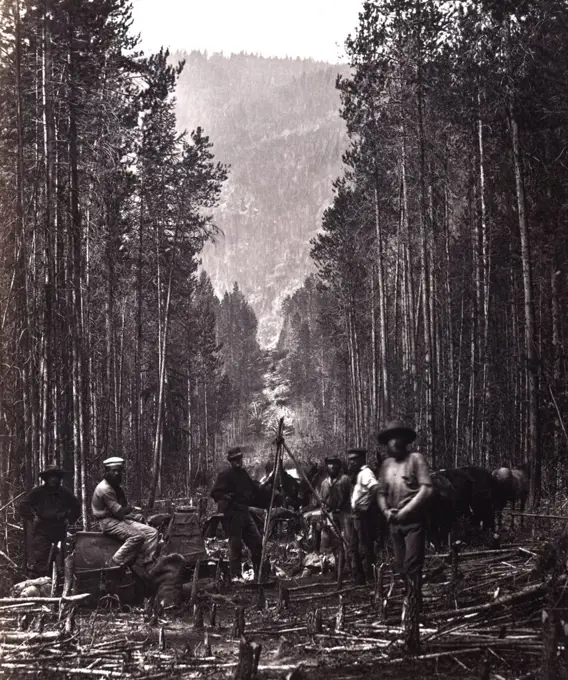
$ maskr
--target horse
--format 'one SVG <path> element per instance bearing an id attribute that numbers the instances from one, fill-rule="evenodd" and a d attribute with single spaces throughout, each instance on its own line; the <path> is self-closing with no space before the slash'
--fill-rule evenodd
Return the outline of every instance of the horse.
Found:
<path id="1" fill-rule="evenodd" d="M 502 520 L 502 511 L 509 502 L 513 512 L 518 500 L 520 507 L 520 513 L 524 512 L 529 493 L 530 485 L 530 464 L 524 464 L 510 468 L 503 466 L 493 471 L 492 475 L 496 482 L 498 503 L 497 512 L 498 525 L 501 526 Z M 511 513 L 511 529 L 514 525 L 514 515 Z M 521 514 L 521 529 L 523 526 L 523 517 Z"/>

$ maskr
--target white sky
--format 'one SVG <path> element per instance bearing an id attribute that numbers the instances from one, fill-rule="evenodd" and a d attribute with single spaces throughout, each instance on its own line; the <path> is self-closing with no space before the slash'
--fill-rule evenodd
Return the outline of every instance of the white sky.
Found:
<path id="1" fill-rule="evenodd" d="M 344 61 L 344 41 L 348 34 L 354 32 L 363 0 L 134 0 L 134 31 L 141 34 L 142 48 L 147 51 L 157 50 L 161 45 L 179 49 L 229 53 L 243 51 L 267 56 L 311 58 L 331 62 Z"/>

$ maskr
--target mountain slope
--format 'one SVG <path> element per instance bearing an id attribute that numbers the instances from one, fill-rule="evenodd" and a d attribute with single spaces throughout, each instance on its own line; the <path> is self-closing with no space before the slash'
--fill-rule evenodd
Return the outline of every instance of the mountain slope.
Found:
<path id="1" fill-rule="evenodd" d="M 223 233 L 216 244 L 207 246 L 203 256 L 203 263 L 219 293 L 231 288 L 235 280 L 251 302 L 259 321 L 259 339 L 264 346 L 275 343 L 280 325 L 280 305 L 285 296 L 299 286 L 312 267 L 309 256 L 309 240 L 318 229 L 323 212 L 332 200 L 331 183 L 341 173 L 341 156 L 346 144 L 344 125 L 339 116 L 339 96 L 335 88 L 337 74 L 347 68 L 307 60 L 266 58 L 243 54 L 226 57 L 193 52 L 189 54 L 175 53 L 172 58 L 187 60 L 177 90 L 177 114 L 180 127 L 190 129 L 200 125 L 211 138 L 216 159 L 231 165 L 230 177 L 224 192 L 222 203 L 216 213 L 216 221 Z"/>

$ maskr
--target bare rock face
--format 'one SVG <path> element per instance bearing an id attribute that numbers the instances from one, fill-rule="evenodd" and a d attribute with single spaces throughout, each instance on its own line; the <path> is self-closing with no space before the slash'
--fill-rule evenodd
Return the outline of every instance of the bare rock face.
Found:
<path id="1" fill-rule="evenodd" d="M 149 571 L 150 578 L 155 589 L 154 600 L 154 607 L 162 610 L 171 609 L 180 606 L 184 600 L 183 585 L 188 575 L 188 563 L 182 555 L 177 553 L 173 553 L 159 558 Z"/>

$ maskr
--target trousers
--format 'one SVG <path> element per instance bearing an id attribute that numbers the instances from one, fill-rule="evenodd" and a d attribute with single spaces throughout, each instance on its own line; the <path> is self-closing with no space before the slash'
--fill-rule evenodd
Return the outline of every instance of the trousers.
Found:
<path id="1" fill-rule="evenodd" d="M 258 529 L 248 509 L 246 510 L 234 510 L 225 514 L 223 522 L 225 530 L 228 536 L 229 558 L 229 565 L 231 577 L 242 577 L 242 544 L 244 543 L 250 551 L 254 571 L 257 576 L 259 572 L 262 553 L 262 539 Z"/>
<path id="2" fill-rule="evenodd" d="M 390 530 L 393 546 L 395 565 L 396 569 L 404 576 L 412 577 L 421 573 L 424 564 L 425 554 L 425 539 L 426 535 L 425 526 L 419 523 L 407 524 L 409 525 L 397 524 L 391 525 Z"/>
<path id="3" fill-rule="evenodd" d="M 368 511 L 358 512 L 353 514 L 350 534 L 350 546 L 353 575 L 356 583 L 365 583 L 366 579 L 373 579 L 373 566 L 375 562 L 375 538 L 376 528 L 374 524 L 373 514 Z"/>
<path id="4" fill-rule="evenodd" d="M 31 547 L 31 554 L 32 560 L 31 569 L 35 575 L 39 576 L 50 575 L 50 566 L 48 562 L 52 545 L 61 542 L 61 549 L 65 550 L 66 527 L 64 522 L 46 522 L 41 520 L 33 524 Z"/>
<path id="5" fill-rule="evenodd" d="M 104 518 L 99 521 L 102 532 L 120 540 L 122 544 L 111 558 L 117 566 L 126 566 L 137 562 L 143 565 L 151 562 L 154 558 L 158 543 L 158 530 L 145 524 L 127 518 L 120 520 L 113 518 Z"/>

